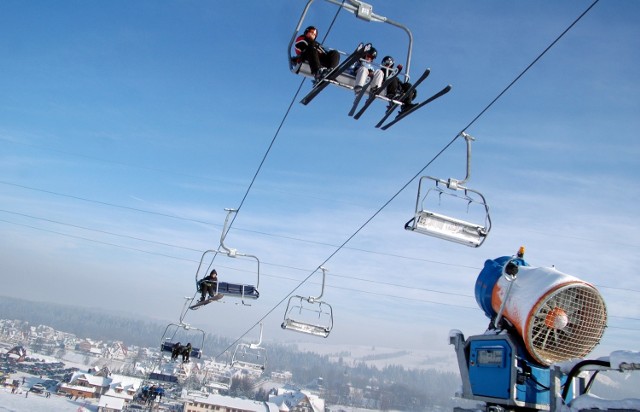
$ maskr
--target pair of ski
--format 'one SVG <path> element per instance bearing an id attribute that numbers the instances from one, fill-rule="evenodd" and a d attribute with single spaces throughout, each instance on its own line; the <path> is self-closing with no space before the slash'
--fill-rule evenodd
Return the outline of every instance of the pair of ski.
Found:
<path id="1" fill-rule="evenodd" d="M 413 85 L 396 100 L 390 100 L 390 106 L 386 111 L 382 119 L 374 127 L 386 130 L 407 116 L 440 97 L 448 93 L 451 89 L 451 85 L 448 85 L 440 91 L 422 102 L 415 104 L 410 108 L 406 110 L 401 110 L 394 119 L 386 124 L 383 124 L 395 110 L 403 103 L 430 74 L 430 69 L 426 69 Z M 361 109 L 356 114 L 355 111 L 360 101 L 368 89 L 368 85 L 364 87 L 356 97 L 352 108 L 349 115 L 354 117 L 355 120 L 359 119 L 380 93 L 387 88 L 387 87 L 399 73 L 397 70 L 384 81 L 380 87 L 371 91 L 368 98 Z"/>
<path id="2" fill-rule="evenodd" d="M 335 82 L 339 75 L 346 71 L 350 67 L 359 60 L 364 57 L 367 52 L 371 49 L 372 45 L 369 43 L 365 45 L 361 42 L 353 53 L 347 57 L 344 61 L 334 68 L 323 78 L 319 79 L 312 89 L 301 101 L 302 104 L 306 105 L 312 101 L 320 92 L 332 82 Z"/>

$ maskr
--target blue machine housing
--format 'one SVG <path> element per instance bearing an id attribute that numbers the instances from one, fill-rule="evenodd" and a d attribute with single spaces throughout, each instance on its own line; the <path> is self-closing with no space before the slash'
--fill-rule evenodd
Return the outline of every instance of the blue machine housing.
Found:
<path id="1" fill-rule="evenodd" d="M 455 345 L 458 356 L 458 361 L 463 382 L 463 391 L 462 396 L 467 399 L 483 401 L 492 404 L 506 405 L 543 410 L 549 410 L 551 373 L 549 368 L 540 366 L 529 361 L 518 343 L 507 333 L 471 336 L 465 341 L 461 334 L 451 337 L 451 343 Z"/>
<path id="2" fill-rule="evenodd" d="M 502 274 L 503 268 L 508 262 L 510 260 L 519 266 L 530 266 L 523 258 L 514 258 L 511 256 L 505 256 L 494 259 L 485 260 L 484 266 L 476 281 L 475 288 L 475 294 L 476 302 L 489 318 L 493 318 L 496 314 L 492 307 L 491 302 L 493 288 Z"/>

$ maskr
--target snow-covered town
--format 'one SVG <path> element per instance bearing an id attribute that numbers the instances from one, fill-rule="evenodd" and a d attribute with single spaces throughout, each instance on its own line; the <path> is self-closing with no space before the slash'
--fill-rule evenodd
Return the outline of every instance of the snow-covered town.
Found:
<path id="1" fill-rule="evenodd" d="M 269 377 L 262 376 L 262 368 L 248 362 L 231 366 L 203 359 L 190 359 L 186 362 L 170 358 L 171 353 L 165 353 L 155 348 L 128 347 L 122 342 L 95 341 L 55 330 L 46 326 L 29 326 L 27 322 L 12 320 L 0 320 L 0 381 L 3 387 L 0 391 L 0 405 L 7 406 L 13 411 L 29 411 L 40 410 L 37 405 L 42 404 L 43 410 L 62 410 L 110 412 L 135 410 L 180 411 L 231 410 L 251 412 L 272 411 L 325 412 L 325 401 L 312 391 L 303 390 L 290 384 L 291 372 L 272 372 Z M 265 401 L 256 401 L 226 395 L 234 384 L 248 386 L 253 391 L 264 391 Z"/>

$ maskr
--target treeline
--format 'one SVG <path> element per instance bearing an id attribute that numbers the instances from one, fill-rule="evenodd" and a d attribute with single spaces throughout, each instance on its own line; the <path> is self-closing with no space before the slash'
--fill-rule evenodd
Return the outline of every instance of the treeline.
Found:
<path id="1" fill-rule="evenodd" d="M 380 409 L 411 410 L 437 410 L 437 406 L 448 408 L 455 389 L 460 386 L 459 377 L 455 374 L 432 370 L 407 369 L 396 365 L 379 368 L 360 362 L 354 366 L 346 363 L 340 357 L 338 361 L 330 361 L 329 356 L 308 352 L 301 352 L 293 345 L 263 343 L 268 355 L 265 371 L 267 375 L 274 371 L 291 371 L 296 384 L 305 387 L 316 387 L 328 403 Z M 13 298 L 0 297 L 0 318 L 28 321 L 32 326 L 43 325 L 84 338 L 109 341 L 118 340 L 128 345 L 155 347 L 159 342 L 158 333 L 167 326 L 151 320 L 135 319 L 102 311 L 65 305 L 27 301 Z M 207 334 L 204 346 L 210 355 L 223 353 L 233 341 L 228 338 Z M 250 397 L 267 395 L 250 393 L 251 384 L 247 382 L 237 382 L 238 387 L 234 389 L 233 394 Z M 218 359 L 218 361 L 230 361 L 230 359 Z M 344 352 L 344 356 L 349 356 L 349 352 Z M 228 353 L 234 353 L 232 348 Z"/>
<path id="2" fill-rule="evenodd" d="M 69 305 L 28 301 L 7 297 L 0 297 L 0 318 L 28 321 L 32 326 L 43 325 L 49 326 L 59 331 L 73 334 L 80 338 L 90 338 L 96 340 L 105 340 L 109 341 L 118 340 L 130 345 L 153 347 L 158 345 L 158 330 L 163 327 L 160 323 L 106 313 L 97 309 L 80 308 Z"/>

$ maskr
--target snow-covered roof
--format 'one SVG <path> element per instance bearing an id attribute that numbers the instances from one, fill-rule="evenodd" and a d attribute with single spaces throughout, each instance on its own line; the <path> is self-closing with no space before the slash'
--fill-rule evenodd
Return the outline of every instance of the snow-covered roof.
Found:
<path id="1" fill-rule="evenodd" d="M 117 410 L 122 410 L 125 404 L 125 400 L 120 398 L 113 397 L 105 395 L 102 395 L 99 400 L 98 406 L 101 407 L 106 407 Z"/>
<path id="2" fill-rule="evenodd" d="M 314 412 L 323 412 L 325 408 L 325 400 L 307 391 L 302 390 L 298 390 L 290 386 L 285 385 L 285 387 L 278 388 L 276 395 L 269 395 L 269 402 L 272 402 L 278 405 L 281 411 L 285 411 L 293 408 L 305 400 L 309 403 Z"/>
<path id="3" fill-rule="evenodd" d="M 84 392 L 88 394 L 92 394 L 95 393 L 94 389 L 92 388 L 86 387 L 84 386 L 74 385 L 66 383 L 62 383 L 60 386 L 61 389 L 68 389 L 73 390 L 79 392 Z"/>
<path id="4" fill-rule="evenodd" d="M 86 373 L 77 373 L 72 377 L 71 382 L 74 382 L 78 380 L 83 380 L 87 381 L 89 385 L 94 386 L 104 387 L 105 386 L 109 386 L 110 378 L 106 377 L 98 376 Z"/>
<path id="5" fill-rule="evenodd" d="M 640 399 L 631 399 L 613 400 L 603 399 L 591 394 L 587 394 L 578 397 L 570 403 L 570 410 L 592 410 L 590 409 L 599 410 L 640 410 Z"/>
<path id="6" fill-rule="evenodd" d="M 183 399 L 191 400 L 193 402 L 203 403 L 213 405 L 222 406 L 228 409 L 239 409 L 245 411 L 250 411 L 261 412 L 265 411 L 272 412 L 278 412 L 278 408 L 277 405 L 271 402 L 263 402 L 245 399 L 236 398 L 214 394 L 209 394 L 207 397 L 201 396 L 188 395 L 183 395 Z"/>

